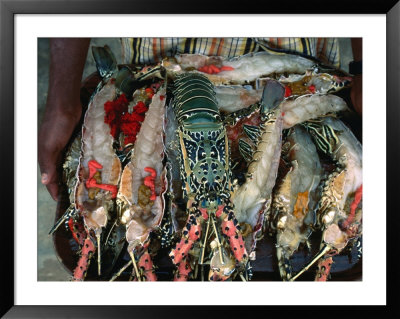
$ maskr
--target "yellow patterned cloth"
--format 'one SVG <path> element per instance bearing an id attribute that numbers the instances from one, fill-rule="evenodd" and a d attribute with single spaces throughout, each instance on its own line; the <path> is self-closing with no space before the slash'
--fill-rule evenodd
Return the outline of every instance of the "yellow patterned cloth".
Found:
<path id="1" fill-rule="evenodd" d="M 152 64 L 160 61 L 165 57 L 183 53 L 200 54 L 211 56 L 218 56 L 231 57 L 243 55 L 252 52 L 263 51 L 267 51 L 273 54 L 285 54 L 290 53 L 313 58 L 335 67 L 340 67 L 340 63 L 339 42 L 337 38 L 173 38 L 168 37 L 164 38 L 121 38 L 123 50 L 124 63 L 143 64 Z"/>

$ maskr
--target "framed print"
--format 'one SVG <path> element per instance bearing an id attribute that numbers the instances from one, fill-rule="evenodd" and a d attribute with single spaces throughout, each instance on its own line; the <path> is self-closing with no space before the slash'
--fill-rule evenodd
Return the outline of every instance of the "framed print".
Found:
<path id="1" fill-rule="evenodd" d="M 229 310 L 244 314 L 251 310 L 246 306 L 291 305 L 285 311 L 296 313 L 310 310 L 300 306 L 332 306 L 352 312 L 373 304 L 376 312 L 393 313 L 393 264 L 395 211 L 394 200 L 397 156 L 396 146 L 398 110 L 399 4 L 394 1 L 383 4 L 357 1 L 327 9 L 320 5 L 291 3 L 289 9 L 277 4 L 226 8 L 218 4 L 191 8 L 174 1 L 153 3 L 151 7 L 140 1 L 128 5 L 123 2 L 62 1 L 40 2 L 1 1 L 1 143 L 5 152 L 1 160 L 3 200 L 4 246 L 2 315 L 6 317 L 109 317 L 179 315 L 195 307 L 199 314 Z M 44 139 L 56 138 L 57 133 L 80 136 L 76 156 L 68 152 L 73 166 L 69 191 L 42 186 Z M 74 131 L 43 114 L 44 106 L 67 97 L 48 94 L 48 83 L 57 79 L 66 93 L 77 68 L 82 68 L 84 76 L 78 103 L 87 107 Z M 353 110 L 355 124 L 344 121 L 351 129 L 349 136 L 329 111 L 333 110 L 331 98 L 352 105 L 350 92 L 356 85 L 355 77 L 361 72 L 361 63 L 352 63 L 351 38 L 362 39 L 362 118 Z M 314 110 L 321 113 L 289 125 L 290 103 L 319 98 Z M 302 219 L 295 232 L 300 238 L 292 251 L 287 250 L 283 229 L 292 215 Z M 273 164 L 251 175 L 250 166 L 256 172 L 260 165 L 257 157 L 263 143 L 276 147 Z M 304 134 L 317 155 L 301 155 L 296 139 Z M 301 179 L 293 174 L 305 160 L 320 159 Z M 290 188 L 288 208 L 293 214 L 286 216 L 278 201 L 285 186 Z M 348 46 L 349 53 L 344 61 L 335 55 L 335 40 Z M 232 106 L 223 106 L 223 91 L 239 89 Z M 249 191 L 257 178 L 271 184 L 269 192 L 260 186 L 260 196 Z M 80 61 L 72 43 L 81 38 L 87 59 Z M 354 134 L 363 144 L 354 143 L 357 152 L 343 151 Z M 289 40 L 289 51 L 283 42 L 294 36 L 309 37 L 295 44 Z M 266 55 L 277 60 L 271 71 L 262 58 Z M 55 214 L 58 228 L 48 237 Z M 49 58 L 50 48 L 65 59 Z M 237 107 L 244 96 L 255 101 Z M 336 64 L 343 63 L 342 73 L 328 65 Z M 154 143 L 155 151 L 146 153 L 147 143 Z M 166 133 L 170 122 L 177 126 L 171 134 Z M 352 189 L 345 191 L 350 179 L 348 174 L 353 174 Z M 314 43 L 320 56 L 310 57 Z M 203 99 L 201 107 L 189 101 Z M 228 43 L 230 39 L 241 39 L 242 43 Z M 243 189 L 243 203 L 236 200 Z M 57 39 L 64 39 L 68 45 L 57 44 Z M 135 184 L 135 176 L 140 176 L 140 187 Z M 279 68 L 284 59 L 293 60 Z M 77 99 L 71 95 L 71 108 Z M 187 40 L 174 44 L 178 38 Z"/>

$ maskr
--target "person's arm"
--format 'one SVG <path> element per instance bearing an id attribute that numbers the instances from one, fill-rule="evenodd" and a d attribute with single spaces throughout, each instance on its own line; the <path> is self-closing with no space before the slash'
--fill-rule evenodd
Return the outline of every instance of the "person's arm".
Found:
<path id="1" fill-rule="evenodd" d="M 58 187 L 59 177 L 58 170 L 60 166 L 62 152 L 69 140 L 81 116 L 82 108 L 80 101 L 80 88 L 83 71 L 90 42 L 90 39 L 67 38 L 69 39 L 50 39 L 50 63 L 49 86 L 48 94 L 45 112 L 38 136 L 38 157 L 41 174 L 41 181 L 47 188 L 53 199 L 57 201 L 58 195 Z"/>
<path id="2" fill-rule="evenodd" d="M 352 102 L 355 109 L 361 116 L 362 114 L 362 74 L 358 74 L 354 76 L 353 80 L 353 84 L 350 95 L 351 97 Z M 362 60 L 362 38 L 353 38 L 351 39 L 353 54 L 353 61 L 356 62 L 361 62 Z"/>

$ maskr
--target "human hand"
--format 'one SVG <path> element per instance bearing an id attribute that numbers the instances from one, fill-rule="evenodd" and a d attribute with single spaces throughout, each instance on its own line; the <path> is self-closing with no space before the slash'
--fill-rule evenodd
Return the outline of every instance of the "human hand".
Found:
<path id="1" fill-rule="evenodd" d="M 362 114 L 362 74 L 354 76 L 353 80 L 353 84 L 351 90 L 350 95 L 352 103 L 357 113 L 361 116 Z"/>
<path id="2" fill-rule="evenodd" d="M 47 188 L 53 199 L 57 201 L 59 188 L 59 174 L 58 169 L 61 169 L 62 153 L 70 138 L 81 116 L 82 110 L 80 99 L 80 90 L 82 75 L 88 49 L 90 42 L 90 38 L 54 38 L 50 40 L 50 59 L 49 82 L 49 89 L 44 117 L 39 131 L 38 140 L 38 159 L 41 172 L 41 181 Z"/>
<path id="3" fill-rule="evenodd" d="M 62 153 L 70 138 L 81 116 L 82 108 L 79 99 L 73 98 L 56 99 L 49 97 L 47 101 L 45 114 L 39 131 L 38 140 L 38 157 L 41 174 L 41 182 L 46 186 L 48 191 L 54 200 L 57 201 L 59 192 L 59 181 L 62 157 Z M 65 111 L 64 105 L 72 105 L 73 112 L 69 111 Z"/>

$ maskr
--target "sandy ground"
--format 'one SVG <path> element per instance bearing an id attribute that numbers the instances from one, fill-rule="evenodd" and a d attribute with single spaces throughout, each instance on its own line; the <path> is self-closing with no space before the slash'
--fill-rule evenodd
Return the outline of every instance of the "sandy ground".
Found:
<path id="1" fill-rule="evenodd" d="M 56 257 L 53 247 L 52 238 L 47 235 L 53 225 L 55 210 L 56 212 L 56 203 L 51 198 L 46 189 L 40 182 L 40 172 L 38 166 L 37 178 L 38 192 L 37 197 L 38 219 L 38 231 L 37 235 L 38 245 L 38 281 L 62 281 L 69 280 L 69 275 Z M 38 39 L 38 121 L 40 126 L 46 102 L 49 74 L 49 39 Z M 98 46 L 102 46 L 108 44 L 119 62 L 121 61 L 120 42 L 118 38 L 97 38 L 92 40 L 91 45 Z M 352 59 L 352 53 L 350 39 L 344 38 L 340 38 L 341 61 L 342 69 L 348 71 L 348 64 Z M 92 73 L 96 70 L 94 60 L 90 51 L 89 52 L 85 66 L 83 78 Z"/>

